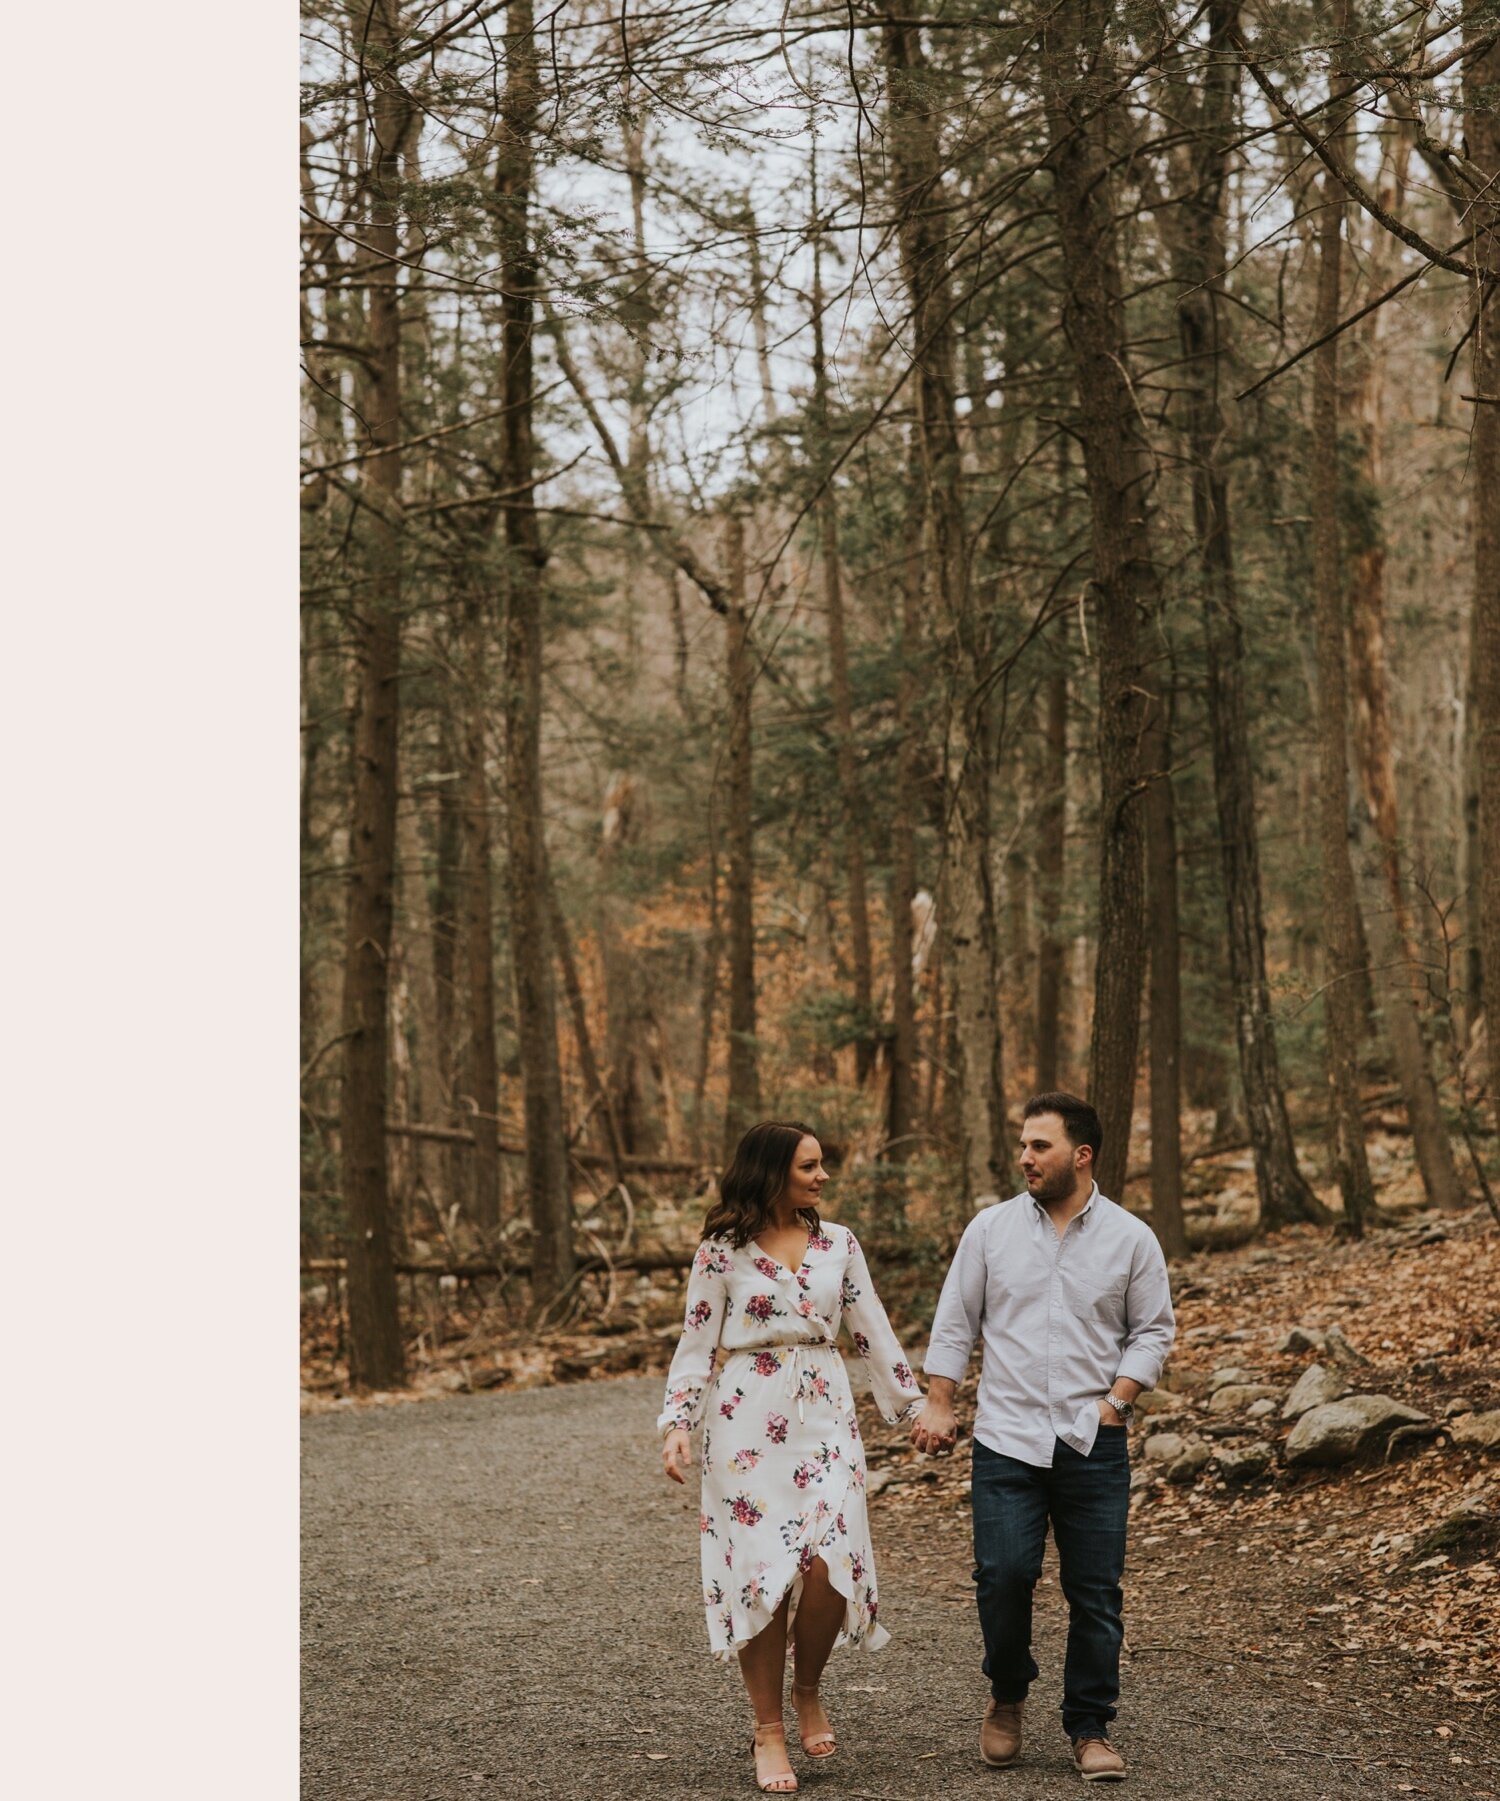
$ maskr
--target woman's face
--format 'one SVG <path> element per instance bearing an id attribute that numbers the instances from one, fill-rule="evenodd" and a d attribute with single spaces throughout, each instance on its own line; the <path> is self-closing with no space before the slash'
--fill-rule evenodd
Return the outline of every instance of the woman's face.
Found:
<path id="1" fill-rule="evenodd" d="M 817 1207 L 822 1189 L 828 1178 L 823 1167 L 820 1144 L 813 1135 L 804 1135 L 799 1142 L 787 1177 L 786 1198 L 792 1208 Z"/>

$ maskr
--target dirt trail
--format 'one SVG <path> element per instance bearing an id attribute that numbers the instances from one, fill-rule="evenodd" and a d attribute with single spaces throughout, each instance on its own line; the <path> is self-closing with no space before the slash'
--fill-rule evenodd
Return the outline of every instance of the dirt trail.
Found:
<path id="1" fill-rule="evenodd" d="M 696 1498 L 661 1478 L 651 1435 L 661 1382 L 651 1377 L 313 1416 L 304 1422 L 304 1793 L 308 1801 L 446 1801 L 498 1794 L 623 1801 L 751 1795 L 747 1708 L 735 1672 L 710 1662 L 698 1594 Z M 1127 1625 L 1131 1645 L 1116 1736 L 1132 1762 L 1130 1794 L 1188 1801 L 1341 1801 L 1352 1793 L 1497 1800 L 1500 1716 L 1409 1689 L 1410 1666 L 1396 1656 L 1334 1656 L 1308 1615 L 1318 1595 L 1239 1549 L 1231 1522 L 1189 1543 L 1132 1539 Z M 1027 1752 L 1010 1773 L 984 1770 L 974 1750 L 982 1697 L 965 1516 L 906 1500 L 871 1503 L 888 1649 L 838 1655 L 825 1688 L 843 1743 L 831 1767 L 812 1769 L 795 1753 L 804 1794 L 837 1800 L 1081 1795 L 1058 1720 L 1063 1622 L 1051 1555 L 1037 1607 L 1041 1677 L 1028 1708 Z"/>

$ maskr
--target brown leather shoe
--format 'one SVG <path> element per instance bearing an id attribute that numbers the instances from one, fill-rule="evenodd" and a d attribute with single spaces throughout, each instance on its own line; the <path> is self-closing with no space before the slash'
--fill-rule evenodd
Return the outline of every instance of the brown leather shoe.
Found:
<path id="1" fill-rule="evenodd" d="M 1074 1763 L 1085 1781 L 1105 1780 L 1110 1781 L 1124 1780 L 1127 1772 L 1124 1758 L 1106 1738 L 1090 1737 L 1073 1740 Z"/>
<path id="2" fill-rule="evenodd" d="M 1008 1767 L 1016 1761 L 1021 1744 L 1023 1703 L 1000 1703 L 992 1699 L 988 1704 L 981 1727 L 980 1748 L 982 1762 L 991 1767 Z"/>

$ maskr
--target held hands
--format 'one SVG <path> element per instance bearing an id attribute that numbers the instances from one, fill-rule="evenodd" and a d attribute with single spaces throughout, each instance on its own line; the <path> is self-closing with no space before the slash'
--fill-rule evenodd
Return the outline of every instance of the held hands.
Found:
<path id="1" fill-rule="evenodd" d="M 688 1433 L 681 1429 L 674 1429 L 667 1434 L 662 1444 L 662 1457 L 664 1472 L 672 1480 L 679 1484 L 684 1484 L 690 1459 L 690 1442 Z"/>
<path id="2" fill-rule="evenodd" d="M 956 1441 L 957 1433 L 956 1415 L 952 1406 L 936 1400 L 929 1394 L 921 1413 L 914 1420 L 910 1436 L 911 1444 L 920 1451 L 935 1455 L 951 1452 Z"/>

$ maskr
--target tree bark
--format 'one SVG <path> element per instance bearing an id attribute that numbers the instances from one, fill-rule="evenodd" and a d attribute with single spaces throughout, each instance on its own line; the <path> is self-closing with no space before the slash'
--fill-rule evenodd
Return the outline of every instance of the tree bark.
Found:
<path id="1" fill-rule="evenodd" d="M 1138 637 L 1138 619 L 1157 616 L 1161 598 L 1147 521 L 1154 462 L 1128 371 L 1124 313 L 1103 130 L 1111 109 L 1105 31 L 1112 10 L 1101 0 L 1062 0 L 1041 31 L 1051 172 L 1065 279 L 1062 319 L 1080 403 L 1077 417 L 1090 501 L 1099 665 L 1100 859 L 1097 955 L 1089 1085 L 1104 1131 L 1095 1179 L 1110 1198 L 1123 1200 L 1134 1099 L 1146 944 L 1141 740 L 1148 690 Z"/>
<path id="2" fill-rule="evenodd" d="M 1059 648 L 1059 662 L 1047 678 L 1045 693 L 1045 725 L 1036 810 L 1036 883 L 1040 921 L 1040 939 L 1037 968 L 1035 1092 L 1053 1091 L 1058 1087 L 1064 1024 L 1062 1013 L 1067 948 L 1061 921 L 1064 885 L 1067 797 L 1068 668 Z"/>
<path id="3" fill-rule="evenodd" d="M 918 429 L 927 504 L 932 589 L 943 628 L 952 705 L 948 749 L 949 790 L 945 807 L 946 919 L 952 990 L 959 1162 L 966 1204 L 997 1191 L 1002 1184 L 1006 1138 L 999 954 L 992 869 L 991 778 L 994 755 L 988 622 L 978 617 L 967 578 L 953 366 L 950 277 L 940 226 L 943 200 L 938 118 L 919 28 L 914 20 L 886 17 L 884 32 L 890 119 L 891 171 L 904 277 L 910 295 Z"/>
<path id="4" fill-rule="evenodd" d="M 1366 913 L 1373 953 L 1372 985 L 1384 1019 L 1412 1133 L 1415 1154 L 1429 1203 L 1445 1211 L 1461 1211 L 1468 1201 L 1458 1172 L 1416 1000 L 1421 977 L 1414 940 L 1411 901 L 1403 865 L 1386 651 L 1386 559 L 1379 515 L 1361 520 L 1362 540 L 1353 556 L 1349 593 L 1349 637 L 1354 746 L 1368 822 L 1375 837 Z M 1387 311 L 1379 308 L 1359 327 L 1359 377 L 1350 409 L 1358 423 L 1365 451 L 1365 477 L 1378 505 L 1383 507 L 1385 331 Z M 1402 210 L 1413 133 L 1399 126 L 1388 140 L 1382 159 L 1378 198 L 1395 214 Z M 1393 275 L 1393 238 L 1378 228 L 1367 261 L 1367 285 L 1373 293 L 1383 291 Z"/>
<path id="5" fill-rule="evenodd" d="M 369 104 L 368 328 L 361 403 L 371 454 L 360 468 L 370 501 L 367 526 L 373 578 L 353 619 L 359 677 L 354 753 L 342 1021 L 346 1042 L 340 1100 L 341 1181 L 347 1232 L 350 1382 L 358 1390 L 399 1386 L 406 1380 L 390 1229 L 386 1132 L 389 983 L 398 777 L 401 573 L 400 334 L 397 221 L 400 149 L 411 111 L 397 81 L 381 71 L 401 36 L 398 0 L 375 0 L 352 13 L 374 95 Z"/>
<path id="6" fill-rule="evenodd" d="M 903 523 L 903 551 L 899 576 L 900 630 L 896 701 L 896 740 L 891 842 L 890 921 L 890 961 L 892 992 L 891 1058 L 885 1155 L 888 1161 L 906 1161 L 916 1147 L 918 1128 L 916 984 L 913 915 L 916 894 L 917 732 L 918 663 L 922 639 L 922 549 L 925 513 L 925 490 L 920 478 L 920 457 L 913 432 L 907 457 L 911 474 Z"/>
<path id="7" fill-rule="evenodd" d="M 753 881 L 754 867 L 751 712 L 754 672 L 747 636 L 744 524 L 739 515 L 731 515 L 726 533 L 731 603 L 726 625 L 729 732 L 727 752 L 727 788 L 729 1007 L 728 1092 L 724 1146 L 727 1161 L 743 1132 L 760 1118 L 760 1103 L 757 1052 Z"/>
<path id="8" fill-rule="evenodd" d="M 466 602 L 464 629 L 463 862 L 461 884 L 463 919 L 462 943 L 466 961 L 465 991 L 469 1013 L 465 1078 L 459 1108 L 471 1121 L 475 1140 L 465 1212 L 481 1232 L 497 1231 L 501 1218 L 501 1171 L 498 1147 L 500 1095 L 496 1024 L 491 814 L 487 767 L 489 611 L 476 591 Z"/>
<path id="9" fill-rule="evenodd" d="M 542 553 L 534 501 L 533 348 L 536 272 L 530 217 L 539 75 L 531 0 L 515 0 L 506 14 L 506 84 L 502 102 L 497 190 L 503 358 L 502 489 L 515 495 L 503 508 L 508 608 L 505 638 L 510 919 L 526 1138 L 526 1169 L 532 1225 L 533 1296 L 539 1309 L 553 1300 L 573 1274 L 574 1250 L 551 951 L 547 926 L 540 741 L 542 694 Z"/>
<path id="10" fill-rule="evenodd" d="M 1475 284 L 1472 375 L 1474 395 L 1470 458 L 1470 511 L 1474 551 L 1473 685 L 1479 819 L 1478 919 L 1481 926 L 1481 963 L 1486 1012 L 1491 1110 L 1500 1127 L 1500 1018 L 1490 1017 L 1500 988 L 1500 200 L 1496 200 L 1500 177 L 1500 45 L 1494 44 L 1464 65 L 1465 127 L 1469 156 L 1487 183 L 1473 203 L 1469 218 L 1476 230 L 1473 261 L 1487 272 L 1485 282 Z M 1470 0 L 1465 9 L 1465 36 L 1473 42 L 1493 27 L 1493 9 L 1480 0 Z"/>
<path id="11" fill-rule="evenodd" d="M 813 328 L 814 407 L 819 439 L 817 460 L 823 487 L 818 504 L 838 781 L 843 817 L 844 866 L 847 883 L 855 1001 L 861 1026 L 855 1043 L 857 1083 L 865 1085 L 874 1066 L 873 966 L 863 834 L 866 810 L 860 797 L 839 547 L 837 504 L 829 468 L 830 442 L 823 320 L 824 308 L 821 239 L 814 236 Z M 816 167 L 814 163 L 813 211 L 816 219 Z"/>
<path id="12" fill-rule="evenodd" d="M 1146 797 L 1146 845 L 1149 945 L 1150 1178 L 1152 1224 L 1165 1256 L 1180 1257 L 1187 1253 L 1183 1208 L 1183 1173 L 1180 1132 L 1181 1092 L 1181 991 L 1176 820 L 1171 771 L 1172 728 L 1169 680 L 1157 679 L 1143 751 L 1151 782 Z"/>
<path id="13" fill-rule="evenodd" d="M 1359 1235 L 1374 1206 L 1358 1093 L 1357 1054 L 1360 1026 L 1360 995 L 1356 980 L 1362 967 L 1358 911 L 1348 843 L 1347 680 L 1342 562 L 1338 508 L 1339 343 L 1336 337 L 1314 352 L 1311 499 L 1316 650 L 1319 697 L 1319 827 L 1325 967 L 1326 1050 L 1330 1090 L 1330 1130 L 1333 1166 L 1343 1198 L 1346 1228 Z M 1343 191 L 1331 172 L 1322 178 L 1318 289 L 1313 337 L 1332 331 L 1340 313 Z"/>
<path id="14" fill-rule="evenodd" d="M 1327 1223 L 1327 1212 L 1301 1173 L 1285 1101 L 1267 976 L 1254 771 L 1248 723 L 1244 631 L 1235 575 L 1228 482 L 1223 463 L 1227 428 L 1218 397 L 1223 383 L 1226 261 L 1224 211 L 1239 72 L 1229 40 L 1237 22 L 1238 0 L 1210 0 L 1207 70 L 1202 80 L 1199 127 L 1192 149 L 1188 192 L 1172 236 L 1181 294 L 1178 304 L 1179 334 L 1186 366 L 1187 418 L 1194 523 L 1202 581 L 1208 711 L 1241 1086 L 1254 1155 L 1261 1221 L 1268 1227 L 1300 1219 Z"/>

